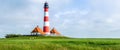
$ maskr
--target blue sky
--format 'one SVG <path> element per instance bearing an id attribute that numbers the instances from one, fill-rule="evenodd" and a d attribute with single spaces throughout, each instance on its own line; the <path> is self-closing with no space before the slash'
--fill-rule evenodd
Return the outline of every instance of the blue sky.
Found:
<path id="1" fill-rule="evenodd" d="M 60 32 L 64 35 L 66 36 L 82 38 L 120 38 L 120 5 L 119 0 L 4 0 L 0 0 L 0 37 L 4 37 L 7 34 L 15 33 L 18 34 L 31 34 L 29 33 L 33 30 L 34 26 L 35 28 L 38 24 L 41 29 L 42 29 L 43 23 L 43 13 L 44 15 L 43 8 L 44 2 L 47 1 L 49 4 L 50 9 L 49 10 L 50 18 L 50 22 L 51 30 L 54 27 Z"/>

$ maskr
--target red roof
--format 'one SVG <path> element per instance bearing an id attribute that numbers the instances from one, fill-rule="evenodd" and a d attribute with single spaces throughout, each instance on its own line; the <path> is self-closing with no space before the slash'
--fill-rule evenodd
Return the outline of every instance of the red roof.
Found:
<path id="1" fill-rule="evenodd" d="M 44 34 L 46 34 L 42 31 L 43 30 L 39 28 L 39 26 L 35 27 L 33 31 L 30 33 L 39 33 L 43 35 Z"/>
<path id="2" fill-rule="evenodd" d="M 54 28 L 49 32 L 52 34 L 60 35 L 60 33 Z"/>

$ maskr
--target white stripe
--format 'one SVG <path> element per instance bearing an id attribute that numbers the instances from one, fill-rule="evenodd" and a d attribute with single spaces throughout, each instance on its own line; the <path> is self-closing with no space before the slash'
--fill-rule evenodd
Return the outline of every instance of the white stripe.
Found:
<path id="1" fill-rule="evenodd" d="M 49 13 L 48 12 L 44 12 L 44 16 L 49 16 Z"/>
<path id="2" fill-rule="evenodd" d="M 49 26 L 49 22 L 47 21 L 45 21 L 44 24 L 44 26 Z"/>
<path id="3" fill-rule="evenodd" d="M 51 33 L 49 32 L 45 32 L 45 34 L 49 35 Z"/>

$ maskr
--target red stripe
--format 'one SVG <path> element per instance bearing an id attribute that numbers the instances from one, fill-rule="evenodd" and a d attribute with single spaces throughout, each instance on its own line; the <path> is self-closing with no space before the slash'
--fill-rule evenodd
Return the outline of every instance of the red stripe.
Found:
<path id="1" fill-rule="evenodd" d="M 49 26 L 44 26 L 43 32 L 44 31 L 45 32 L 49 32 Z"/>
<path id="2" fill-rule="evenodd" d="M 44 21 L 49 21 L 49 17 L 45 16 L 44 19 Z"/>
<path id="3" fill-rule="evenodd" d="M 47 12 L 48 12 L 48 8 L 44 8 L 44 11 Z"/>

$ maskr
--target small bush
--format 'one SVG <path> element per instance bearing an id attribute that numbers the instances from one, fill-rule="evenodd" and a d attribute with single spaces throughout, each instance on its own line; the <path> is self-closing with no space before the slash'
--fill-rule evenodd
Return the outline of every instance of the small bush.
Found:
<path id="1" fill-rule="evenodd" d="M 4 37 L 8 38 L 19 37 L 23 35 L 18 34 L 8 34 Z"/>

